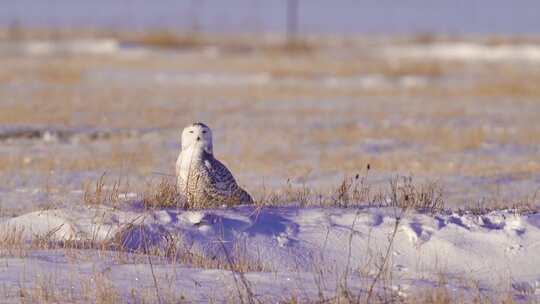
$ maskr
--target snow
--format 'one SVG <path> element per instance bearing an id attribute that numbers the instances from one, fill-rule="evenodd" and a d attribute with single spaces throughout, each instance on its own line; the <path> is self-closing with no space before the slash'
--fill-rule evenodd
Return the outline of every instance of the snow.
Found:
<path id="1" fill-rule="evenodd" d="M 389 207 L 379 208 L 300 208 L 294 205 L 279 207 L 267 207 L 241 206 L 234 208 L 189 211 L 170 209 L 149 211 L 135 208 L 119 209 L 103 206 L 66 208 L 33 212 L 5 220 L 0 225 L 1 232 L 19 231 L 25 240 L 47 237 L 52 241 L 112 241 L 121 239 L 123 250 L 143 257 L 141 250 L 150 246 L 164 248 L 171 237 L 182 243 L 181 247 L 215 259 L 239 258 L 232 253 L 241 248 L 243 258 L 252 263 L 266 265 L 262 271 L 250 270 L 244 276 L 256 296 L 273 300 L 295 295 L 304 300 L 316 300 L 319 296 L 320 279 L 324 281 L 323 294 L 332 295 L 346 272 L 351 291 L 366 291 L 366 282 L 371 282 L 397 228 L 389 253 L 389 265 L 392 275 L 391 289 L 400 297 L 410 296 L 420 288 L 434 286 L 439 282 L 441 273 L 447 275 L 449 289 L 457 291 L 468 290 L 459 283 L 464 280 L 477 281 L 483 290 L 502 294 L 507 287 L 513 294 L 538 300 L 540 295 L 540 260 L 537 253 L 540 248 L 540 214 L 517 214 L 510 210 L 499 210 L 484 214 L 460 213 L 449 213 L 432 214 Z M 61 279 L 75 275 L 83 277 L 97 270 L 100 274 L 106 270 L 108 280 L 118 289 L 123 297 L 129 297 L 130 289 L 139 286 L 152 290 L 153 282 L 150 265 L 142 259 L 119 263 L 114 260 L 115 248 L 99 251 L 94 249 L 80 250 L 87 258 L 74 263 L 68 254 L 69 250 L 60 248 L 52 250 L 35 250 L 22 257 L 2 257 L 1 262 L 0 281 L 9 286 L 15 286 L 37 274 L 54 273 Z M 217 269 L 156 259 L 152 265 L 157 280 L 163 290 L 167 284 L 175 287 L 169 291 L 197 302 L 212 297 L 218 300 L 237 297 L 238 274 L 225 269 Z"/>
<path id="2" fill-rule="evenodd" d="M 367 89 L 400 88 L 415 88 L 424 87 L 429 84 L 429 79 L 425 77 L 414 75 L 410 75 L 398 77 L 389 77 L 384 75 L 374 74 L 369 74 L 365 75 L 361 75 L 344 77 L 331 76 L 323 78 L 322 84 L 331 88 L 352 88 L 359 87 Z"/>
<path id="3" fill-rule="evenodd" d="M 433 44 L 421 45 L 392 46 L 384 48 L 382 53 L 389 58 L 433 59 L 438 60 L 484 61 L 489 62 L 510 61 L 520 61 L 536 63 L 540 62 L 540 46 L 533 44 L 501 45 L 485 45 L 477 43 L 465 42 L 442 42 Z"/>
<path id="4" fill-rule="evenodd" d="M 137 58 L 146 55 L 147 50 L 141 47 L 123 46 L 118 40 L 110 38 L 93 39 L 90 38 L 86 39 L 58 40 L 47 40 L 43 39 L 39 40 L 26 40 L 22 42 L 0 42 L 0 53 L 19 53 L 31 56 L 40 56 L 60 54 L 85 55 L 118 55 L 126 58 Z"/>
<path id="5" fill-rule="evenodd" d="M 22 51 L 30 55 L 40 55 L 49 54 L 57 52 L 77 53 L 98 54 L 113 54 L 119 51 L 119 43 L 112 39 L 80 39 L 78 40 L 60 42 L 56 42 L 43 40 L 29 41 L 23 44 L 22 45 Z"/>
<path id="6" fill-rule="evenodd" d="M 434 80 L 420 75 L 390 76 L 375 74 L 362 74 L 345 76 L 323 75 L 301 76 L 276 76 L 268 72 L 246 73 L 218 73 L 196 72 L 141 72 L 129 70 L 121 71 L 103 70 L 89 72 L 89 78 L 97 83 L 112 82 L 122 84 L 126 83 L 142 85 L 150 83 L 154 83 L 161 86 L 185 86 L 218 87 L 262 86 L 275 85 L 286 87 L 293 87 L 314 85 L 320 85 L 329 88 L 343 89 L 354 88 L 361 88 L 369 90 L 396 88 L 410 89 L 426 87 Z"/>

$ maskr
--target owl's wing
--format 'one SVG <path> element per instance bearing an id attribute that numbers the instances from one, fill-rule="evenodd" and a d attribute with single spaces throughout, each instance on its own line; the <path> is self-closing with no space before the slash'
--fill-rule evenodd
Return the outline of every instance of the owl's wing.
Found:
<path id="1" fill-rule="evenodd" d="M 238 187 L 234 178 L 232 174 L 225 165 L 213 157 L 205 161 L 205 166 L 209 172 L 210 181 L 213 186 L 220 190 L 227 191 L 231 191 Z"/>
<path id="2" fill-rule="evenodd" d="M 232 174 L 225 165 L 218 160 L 213 157 L 209 157 L 205 162 L 205 166 L 209 172 L 210 182 L 214 185 L 214 189 L 218 192 L 225 197 L 229 197 L 234 201 L 247 203 L 252 202 L 251 196 L 245 191 L 238 186 Z"/>

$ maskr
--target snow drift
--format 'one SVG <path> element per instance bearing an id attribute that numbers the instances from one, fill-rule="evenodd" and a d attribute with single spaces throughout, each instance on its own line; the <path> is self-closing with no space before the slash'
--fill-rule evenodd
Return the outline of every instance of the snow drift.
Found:
<path id="1" fill-rule="evenodd" d="M 251 272 L 250 277 L 256 282 L 264 281 L 256 288 L 279 294 L 284 277 L 293 272 L 307 280 L 314 277 L 315 270 L 324 268 L 334 281 L 346 271 L 355 281 L 360 269 L 367 269 L 367 277 L 374 276 L 377 271 L 377 259 L 388 251 L 396 287 L 403 295 L 414 286 L 436 281 L 442 272 L 449 280 L 462 278 L 476 280 L 487 290 L 496 291 L 502 286 L 509 286 L 516 293 L 537 297 L 540 293 L 540 214 L 516 214 L 509 210 L 496 211 L 481 215 L 452 213 L 434 215 L 411 211 L 405 213 L 395 208 L 362 208 L 358 209 L 278 207 L 257 208 L 250 206 L 241 206 L 236 208 L 193 211 L 165 210 L 150 211 L 138 210 L 117 210 L 106 207 L 85 207 L 34 212 L 10 219 L 0 224 L 1 232 L 17 230 L 28 240 L 45 235 L 52 241 L 102 241 L 122 239 L 123 250 L 139 250 L 149 245 L 160 246 L 171 236 L 178 236 L 185 248 L 197 248 L 204 256 L 225 257 L 238 247 L 242 248 L 245 258 L 271 265 L 274 274 L 260 273 L 260 277 Z M 315 297 L 315 282 L 307 283 Z M 210 276 L 205 279 L 219 284 Z"/>

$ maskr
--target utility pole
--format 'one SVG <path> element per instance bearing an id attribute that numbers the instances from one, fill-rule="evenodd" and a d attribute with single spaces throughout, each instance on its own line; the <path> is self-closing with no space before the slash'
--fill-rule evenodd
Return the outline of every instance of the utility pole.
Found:
<path id="1" fill-rule="evenodd" d="M 298 37 L 298 30 L 299 8 L 299 0 L 287 0 L 287 42 L 293 44 L 295 43 Z"/>
<path id="2" fill-rule="evenodd" d="M 201 32 L 202 28 L 200 20 L 201 16 L 201 12 L 203 8 L 204 4 L 201 0 L 192 0 L 189 5 L 188 8 L 188 12 L 189 22 L 188 26 L 191 33 L 192 34 L 198 34 Z"/>

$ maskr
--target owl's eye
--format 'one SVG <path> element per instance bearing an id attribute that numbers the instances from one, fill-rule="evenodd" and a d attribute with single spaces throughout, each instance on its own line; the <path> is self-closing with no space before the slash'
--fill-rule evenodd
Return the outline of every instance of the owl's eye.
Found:
<path id="1" fill-rule="evenodd" d="M 190 130 L 189 133 L 194 133 L 194 131 L 192 130 Z"/>
<path id="2" fill-rule="evenodd" d="M 205 130 L 203 130 L 202 133 L 205 134 L 208 132 Z"/>

